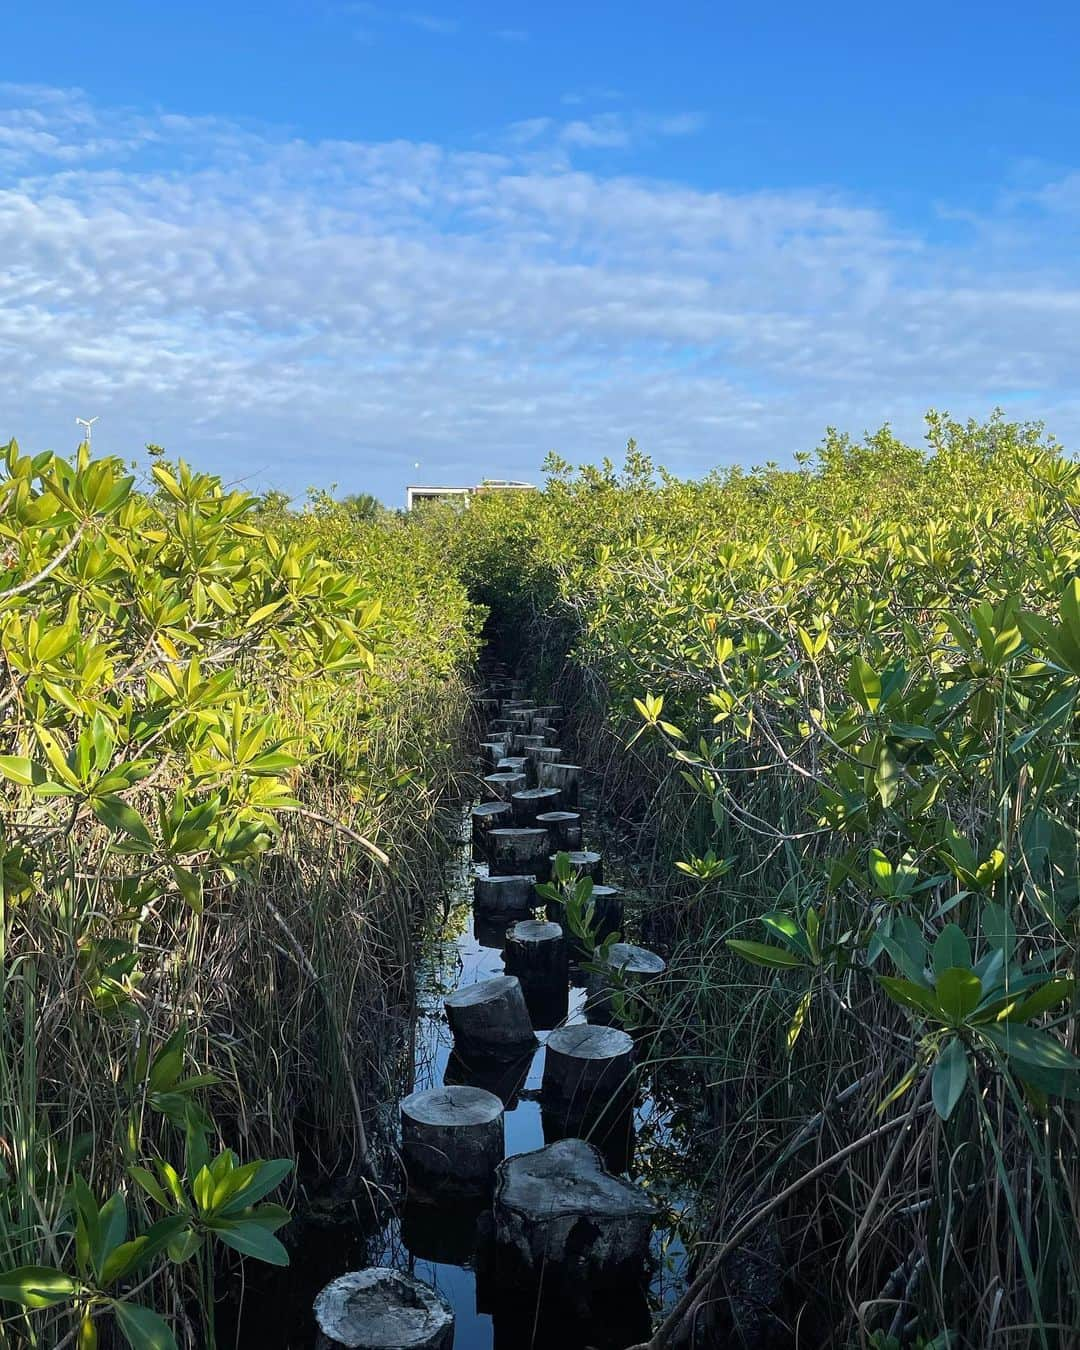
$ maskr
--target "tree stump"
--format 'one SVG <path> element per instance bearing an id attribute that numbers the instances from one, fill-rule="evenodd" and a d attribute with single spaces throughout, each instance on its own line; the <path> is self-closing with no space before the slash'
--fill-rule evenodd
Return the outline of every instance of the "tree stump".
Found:
<path id="1" fill-rule="evenodd" d="M 314 1310 L 320 1333 L 318 1350 L 346 1347 L 350 1350 L 452 1350 L 454 1331 L 454 1313 L 448 1302 L 432 1287 L 399 1271 L 382 1266 L 342 1275 L 324 1288 L 315 1299 Z"/>
<path id="2" fill-rule="evenodd" d="M 490 862 L 492 875 L 511 875 L 532 874 L 539 880 L 546 880 L 550 872 L 548 837 L 547 829 L 537 828 L 506 828 L 500 827 L 491 830 L 487 841 L 490 847 Z"/>
<path id="3" fill-rule="evenodd" d="M 486 1055 L 501 1058 L 514 1058 L 523 1053 L 526 1048 L 537 1044 L 520 983 L 516 977 L 503 975 L 462 987 L 443 1000 L 455 1045 L 464 1056 Z"/>
<path id="4" fill-rule="evenodd" d="M 626 998 L 634 999 L 644 985 L 659 977 L 666 968 L 666 963 L 661 957 L 647 949 L 625 942 L 617 942 L 610 947 L 603 962 L 604 971 L 590 971 L 587 982 L 586 1014 L 591 1022 L 610 1023 L 615 1017 L 613 994 L 621 990 Z"/>
<path id="5" fill-rule="evenodd" d="M 632 1097 L 634 1091 L 633 1040 L 627 1033 L 616 1028 L 586 1024 L 573 1024 L 554 1031 L 547 1039 L 541 1098 L 553 1109 L 578 1114 L 599 1112 L 606 1109 L 616 1110 Z"/>
<path id="6" fill-rule="evenodd" d="M 558 788 L 539 787 L 516 791 L 510 800 L 516 826 L 537 828 L 536 819 L 538 814 L 559 809 L 561 805 L 561 792 Z"/>
<path id="7" fill-rule="evenodd" d="M 528 985 L 566 985 L 568 978 L 568 954 L 563 930 L 559 924 L 543 920 L 530 919 L 516 922 L 508 928 L 505 952 L 506 973 L 516 976 L 524 987 Z"/>
<path id="8" fill-rule="evenodd" d="M 514 735 L 513 740 L 513 753 L 519 756 L 531 749 L 542 747 L 544 743 L 544 736 L 521 732 Z"/>
<path id="9" fill-rule="evenodd" d="M 555 1298 L 574 1315 L 587 1314 L 595 1297 L 621 1288 L 632 1289 L 642 1281 L 655 1210 L 642 1189 L 605 1171 L 599 1150 L 579 1139 L 564 1139 L 539 1150 L 509 1158 L 498 1169 L 493 1210 L 496 1282 L 500 1293 L 532 1294 L 542 1287 L 545 1299 Z"/>
<path id="10" fill-rule="evenodd" d="M 569 852 L 570 863 L 577 877 L 587 876 L 591 878 L 595 884 L 602 884 L 603 878 L 603 867 L 602 856 L 599 852 L 574 850 Z"/>
<path id="11" fill-rule="evenodd" d="M 507 929 L 504 962 L 507 973 L 517 976 L 521 984 L 533 1027 L 545 1029 L 559 1025 L 567 1017 L 569 1006 L 568 948 L 562 929 L 558 924 L 540 920 L 518 921 Z"/>
<path id="12" fill-rule="evenodd" d="M 560 788 L 563 792 L 563 801 L 568 808 L 574 807 L 578 804 L 580 792 L 580 784 L 583 771 L 581 766 L 559 762 L 555 763 L 547 763 L 540 761 L 538 765 L 538 783 L 542 786 L 551 786 Z"/>
<path id="13" fill-rule="evenodd" d="M 472 823 L 472 849 L 474 861 L 484 861 L 489 859 L 491 851 L 490 835 L 496 829 L 508 826 L 512 818 L 512 809 L 509 802 L 495 801 L 481 804 L 473 808 L 471 815 Z"/>
<path id="14" fill-rule="evenodd" d="M 476 914 L 485 918 L 512 920 L 516 918 L 530 917 L 536 902 L 535 889 L 535 877 L 529 874 L 477 877 L 474 882 L 474 909 Z"/>
<path id="15" fill-rule="evenodd" d="M 483 753 L 485 759 L 493 765 L 497 766 L 500 760 L 507 754 L 508 746 L 508 741 L 503 739 L 492 739 L 480 742 L 479 748 Z"/>
<path id="16" fill-rule="evenodd" d="M 485 776 L 482 781 L 490 794 L 495 798 L 509 803 L 513 794 L 527 788 L 527 778 L 523 773 L 497 772 Z"/>
<path id="17" fill-rule="evenodd" d="M 580 848 L 582 840 L 581 815 L 577 812 L 563 811 L 559 810 L 537 814 L 535 825 L 547 829 L 553 851 L 569 851 Z"/>
<path id="18" fill-rule="evenodd" d="M 504 1109 L 500 1098 L 477 1087 L 455 1085 L 440 1087 L 412 1093 L 401 1101 L 402 1156 L 411 1188 L 436 1194 L 450 1191 L 481 1195 L 492 1187 L 495 1169 L 504 1156 Z"/>
<path id="19" fill-rule="evenodd" d="M 592 898 L 598 939 L 602 940 L 614 933 L 622 931 L 624 922 L 624 903 L 622 890 L 616 886 L 594 884 Z"/>
<path id="20" fill-rule="evenodd" d="M 539 763 L 558 763 L 563 762 L 564 751 L 560 746 L 546 745 L 537 748 L 533 757 L 539 767 Z"/>

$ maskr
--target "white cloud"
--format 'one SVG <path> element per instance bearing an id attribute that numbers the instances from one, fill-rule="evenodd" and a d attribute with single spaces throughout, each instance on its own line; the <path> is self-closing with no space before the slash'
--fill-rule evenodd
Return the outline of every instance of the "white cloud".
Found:
<path id="1" fill-rule="evenodd" d="M 450 35 L 458 32 L 459 24 L 457 19 L 444 16 L 439 16 L 426 13 L 409 12 L 401 15 L 405 22 L 429 32 L 442 35 Z"/>
<path id="2" fill-rule="evenodd" d="M 1076 229 L 1080 203 L 1067 178 L 1011 200 L 944 246 L 870 205 L 825 191 L 718 192 L 575 166 L 596 160 L 596 136 L 637 135 L 645 120 L 532 119 L 504 138 L 500 153 L 476 153 L 411 142 L 306 141 L 228 122 L 96 108 L 81 95 L 8 88 L 0 97 L 0 151 L 7 185 L 0 192 L 0 436 L 15 434 L 32 448 L 65 446 L 77 415 L 101 415 L 95 442 L 129 455 L 151 439 L 231 477 L 294 488 L 329 480 L 396 499 L 417 458 L 433 476 L 532 475 L 549 447 L 578 458 L 614 453 L 629 434 L 678 472 L 700 471 L 720 461 L 777 458 L 813 444 L 830 422 L 857 431 L 886 419 L 913 436 L 926 405 L 981 415 L 1001 400 L 1022 416 L 1046 415 L 1063 439 L 1080 433 L 1074 375 L 1080 361 L 1080 271 L 1071 257 L 1047 258 L 1046 213 Z"/>

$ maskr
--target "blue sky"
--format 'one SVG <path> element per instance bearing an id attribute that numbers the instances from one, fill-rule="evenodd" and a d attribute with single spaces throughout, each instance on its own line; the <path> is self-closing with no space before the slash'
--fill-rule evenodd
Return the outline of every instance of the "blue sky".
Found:
<path id="1" fill-rule="evenodd" d="M 1080 436 L 1080 159 L 1079 15 L 1065 4 L 771 5 L 318 3 L 55 4 L 0 8 L 0 341 L 0 433 L 33 448 L 69 448 L 75 415 L 99 415 L 98 445 L 131 456 L 148 440 L 255 487 L 330 484 L 400 502 L 407 480 L 466 482 L 485 475 L 535 477 L 549 448 L 577 461 L 618 454 L 628 435 L 678 473 L 786 457 L 814 445 L 830 423 L 857 433 L 887 420 L 914 437 L 927 406 L 983 417 L 998 403 L 1017 416 L 1042 418 L 1069 445 Z"/>

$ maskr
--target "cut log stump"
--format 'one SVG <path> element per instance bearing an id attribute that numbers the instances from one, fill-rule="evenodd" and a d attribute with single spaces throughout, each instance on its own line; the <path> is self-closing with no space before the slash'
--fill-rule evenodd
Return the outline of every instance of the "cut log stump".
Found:
<path id="1" fill-rule="evenodd" d="M 493 1210 L 496 1281 L 501 1294 L 513 1291 L 530 1294 L 542 1287 L 545 1299 L 556 1297 L 573 1312 L 586 1311 L 597 1296 L 621 1288 L 633 1288 L 642 1280 L 655 1211 L 652 1203 L 638 1186 L 607 1173 L 597 1148 L 579 1139 L 565 1139 L 538 1150 L 511 1158 L 499 1166 Z"/>
<path id="2" fill-rule="evenodd" d="M 503 975 L 462 987 L 445 998 L 444 1003 L 456 1049 L 465 1056 L 485 1055 L 502 1058 L 513 1058 L 522 1054 L 528 1047 L 537 1043 L 520 983 L 516 977 Z"/>
<path id="3" fill-rule="evenodd" d="M 454 1336 L 454 1313 L 448 1302 L 432 1287 L 399 1271 L 382 1266 L 341 1275 L 326 1286 L 315 1299 L 314 1311 L 320 1334 L 318 1344 L 319 1350 L 347 1347 L 351 1350 L 451 1350 Z"/>
<path id="4" fill-rule="evenodd" d="M 512 875 L 533 874 L 540 880 L 546 880 L 550 872 L 548 835 L 546 830 L 538 827 L 525 827 L 519 828 L 501 827 L 491 830 L 488 839 L 490 850 L 490 866 L 493 875 Z"/>
<path id="5" fill-rule="evenodd" d="M 432 1194 L 454 1193 L 483 1194 L 492 1187 L 495 1171 L 504 1154 L 504 1107 L 499 1097 L 478 1087 L 456 1085 L 439 1087 L 413 1093 L 401 1101 L 402 1155 L 410 1187 Z"/>

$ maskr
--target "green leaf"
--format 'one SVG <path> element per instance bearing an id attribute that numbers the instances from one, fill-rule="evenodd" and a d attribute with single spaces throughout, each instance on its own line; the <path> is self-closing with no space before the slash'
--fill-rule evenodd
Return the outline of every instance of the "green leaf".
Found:
<path id="1" fill-rule="evenodd" d="M 812 991 L 807 989 L 800 1000 L 787 1031 L 786 1042 L 788 1052 L 791 1053 L 805 1024 L 806 1017 L 811 1003 Z"/>
<path id="2" fill-rule="evenodd" d="M 62 1303 L 76 1295 L 82 1287 L 79 1282 L 67 1274 L 55 1268 L 31 1265 L 0 1272 L 0 1299 L 16 1303 L 29 1308 L 43 1308 Z"/>
<path id="3" fill-rule="evenodd" d="M 1016 929 L 1011 915 L 1004 905 L 993 902 L 986 902 L 983 906 L 983 930 L 987 943 L 992 947 L 1002 952 L 1006 965 L 1011 961 L 1016 943 Z"/>
<path id="4" fill-rule="evenodd" d="M 0 775 L 20 786 L 34 786 L 42 783 L 47 779 L 44 769 L 28 758 L 8 755 L 0 755 Z"/>
<path id="5" fill-rule="evenodd" d="M 1055 1007 L 1072 994 L 1076 981 L 1070 977 L 1049 980 L 1037 990 L 1018 1003 L 1007 1015 L 1008 1021 L 1028 1021 Z"/>
<path id="6" fill-rule="evenodd" d="M 1080 1060 L 1069 1051 L 1053 1035 L 1038 1029 L 1010 1022 L 1004 1022 L 994 1025 L 979 1026 L 978 1031 L 981 1036 L 1010 1060 L 1016 1060 L 1021 1066 L 1030 1065 L 1041 1069 L 1072 1073 L 1080 1071 Z"/>
<path id="7" fill-rule="evenodd" d="M 886 742 L 882 747 L 874 775 L 874 781 L 882 806 L 887 808 L 895 801 L 900 789 L 903 773 L 903 765 Z"/>
<path id="8" fill-rule="evenodd" d="M 261 1162 L 257 1171 L 252 1180 L 220 1209 L 220 1214 L 227 1216 L 241 1209 L 252 1205 L 278 1187 L 290 1173 L 294 1165 L 292 1159 L 275 1159 Z"/>
<path id="9" fill-rule="evenodd" d="M 906 1009 L 936 1018 L 940 1018 L 940 1007 L 933 993 L 921 985 L 911 981 L 885 976 L 876 976 L 878 982 L 891 999 Z"/>
<path id="10" fill-rule="evenodd" d="M 289 1262 L 288 1252 L 277 1238 L 255 1219 L 228 1219 L 220 1218 L 210 1222 L 206 1225 L 220 1240 L 237 1251 L 276 1266 L 287 1266 Z"/>
<path id="11" fill-rule="evenodd" d="M 144 1306 L 115 1300 L 111 1306 L 131 1350 L 177 1350 L 172 1330 L 158 1313 Z"/>
<path id="12" fill-rule="evenodd" d="M 946 926 L 938 937 L 933 948 L 933 968 L 937 975 L 954 968 L 971 969 L 972 962 L 969 942 L 963 930 L 956 924 L 951 923 Z"/>
<path id="13" fill-rule="evenodd" d="M 748 941 L 729 939 L 727 945 L 747 960 L 756 965 L 768 968 L 777 969 L 800 967 L 804 965 L 803 959 L 788 950 L 771 945 Z"/>
<path id="14" fill-rule="evenodd" d="M 95 815 L 111 831 L 125 833 L 146 849 L 153 849 L 154 841 L 140 815 L 127 803 L 117 796 L 108 795 L 92 800 L 92 808 Z"/>
<path id="15" fill-rule="evenodd" d="M 958 1025 L 964 1022 L 976 1008 L 982 995 L 982 983 L 971 969 L 955 967 L 942 972 L 936 977 L 935 988 L 937 1000 L 943 1012 L 952 1023 Z"/>
<path id="16" fill-rule="evenodd" d="M 933 1069 L 931 1087 L 934 1108 L 942 1120 L 949 1119 L 967 1084 L 969 1076 L 969 1066 L 964 1044 L 958 1037 L 954 1037 L 947 1044 L 938 1057 Z"/>
<path id="17" fill-rule="evenodd" d="M 876 712 L 881 700 L 881 678 L 861 655 L 856 655 L 849 673 L 847 685 L 848 690 L 865 710 L 871 713 Z"/>

